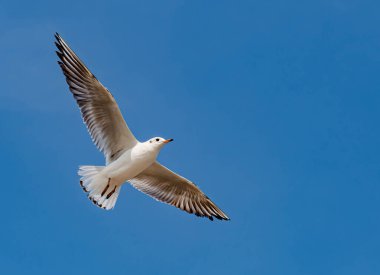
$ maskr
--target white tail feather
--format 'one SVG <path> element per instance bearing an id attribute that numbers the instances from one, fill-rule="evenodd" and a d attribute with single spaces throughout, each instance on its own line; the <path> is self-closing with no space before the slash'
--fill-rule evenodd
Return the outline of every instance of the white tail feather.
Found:
<path id="1" fill-rule="evenodd" d="M 119 194 L 120 189 L 120 185 L 114 184 L 112 183 L 112 179 L 108 178 L 100 172 L 106 167 L 102 166 L 80 166 L 77 174 L 81 176 L 80 183 L 84 191 L 88 194 L 88 198 L 96 205 L 104 209 L 108 210 L 113 209 L 115 205 Z"/>

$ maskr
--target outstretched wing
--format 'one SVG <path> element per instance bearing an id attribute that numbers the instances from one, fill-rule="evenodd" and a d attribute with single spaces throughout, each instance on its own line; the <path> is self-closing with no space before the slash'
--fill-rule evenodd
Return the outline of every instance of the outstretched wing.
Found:
<path id="1" fill-rule="evenodd" d="M 137 176 L 129 181 L 136 189 L 160 201 L 174 206 L 189 213 L 192 213 L 198 216 L 206 217 L 213 221 L 213 217 L 218 219 L 229 220 L 226 214 L 217 207 L 195 184 L 188 180 L 173 172 L 164 166 L 157 162 L 156 162 Z"/>
<path id="2" fill-rule="evenodd" d="M 65 76 L 70 89 L 81 111 L 82 116 L 94 143 L 101 152 L 105 155 L 107 162 L 117 159 L 125 150 L 132 147 L 138 142 L 129 129 L 121 113 L 115 100 L 112 95 L 96 78 L 87 68 L 84 64 L 56 32 L 55 37 L 57 41 L 55 43 L 58 49 L 57 54 L 60 60 L 58 62 Z"/>

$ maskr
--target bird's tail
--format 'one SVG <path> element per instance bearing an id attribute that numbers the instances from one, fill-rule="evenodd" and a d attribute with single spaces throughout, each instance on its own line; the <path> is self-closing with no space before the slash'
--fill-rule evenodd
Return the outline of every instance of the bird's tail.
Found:
<path id="1" fill-rule="evenodd" d="M 96 205 L 104 209 L 108 210 L 113 209 L 115 205 L 118 197 L 121 185 L 112 183 L 112 179 L 107 177 L 100 172 L 106 167 L 102 166 L 80 166 L 78 172 L 81 177 L 80 184 L 83 189 L 87 194 L 89 199 Z"/>

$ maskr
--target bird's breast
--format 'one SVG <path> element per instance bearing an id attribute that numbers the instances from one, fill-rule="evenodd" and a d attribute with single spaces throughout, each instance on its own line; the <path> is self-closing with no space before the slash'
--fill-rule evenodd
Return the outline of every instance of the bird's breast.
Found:
<path id="1" fill-rule="evenodd" d="M 151 165 L 156 159 L 157 155 L 153 152 L 148 150 L 144 150 L 144 148 L 138 148 L 137 146 L 127 151 L 116 160 L 108 165 L 106 169 L 107 176 L 116 181 L 121 183 L 135 177 Z"/>

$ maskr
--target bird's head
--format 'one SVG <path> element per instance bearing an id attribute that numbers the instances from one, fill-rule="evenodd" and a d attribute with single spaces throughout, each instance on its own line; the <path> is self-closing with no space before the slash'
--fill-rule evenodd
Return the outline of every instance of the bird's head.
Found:
<path id="1" fill-rule="evenodd" d="M 173 141 L 173 139 L 165 139 L 161 137 L 155 137 L 150 139 L 147 142 L 145 142 L 154 148 L 160 149 L 166 144 Z"/>

